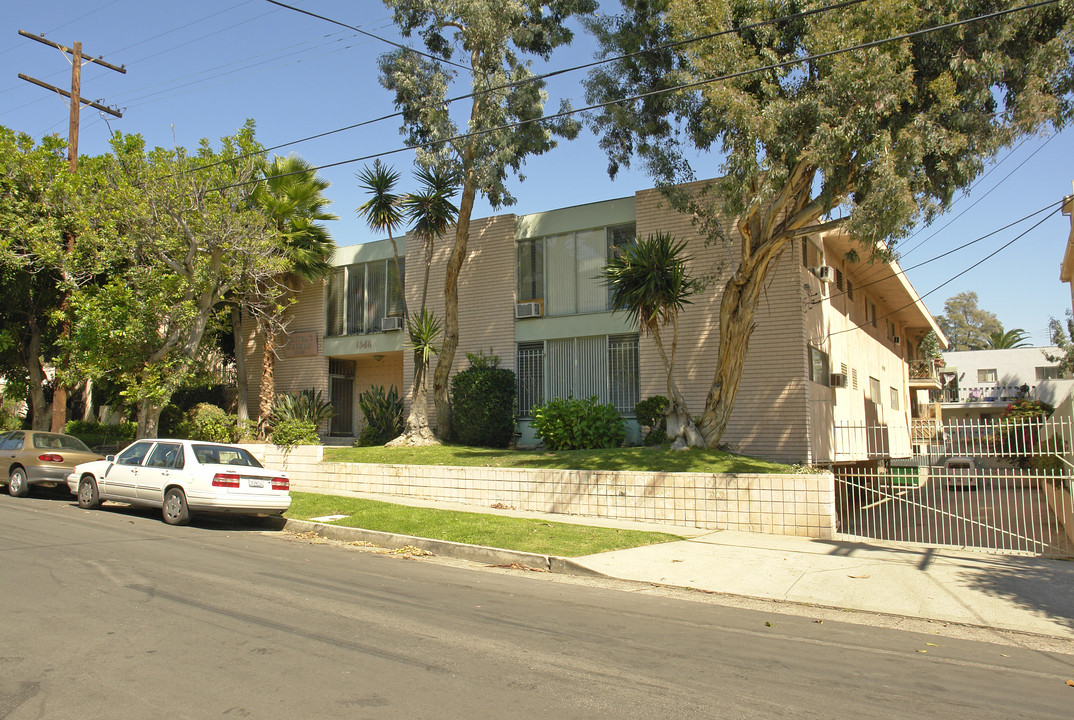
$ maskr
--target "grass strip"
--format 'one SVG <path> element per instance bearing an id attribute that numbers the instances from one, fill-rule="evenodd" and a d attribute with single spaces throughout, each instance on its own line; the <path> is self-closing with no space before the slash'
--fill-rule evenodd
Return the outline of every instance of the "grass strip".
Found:
<path id="1" fill-rule="evenodd" d="M 535 553 L 571 557 L 681 540 L 680 536 L 663 533 L 630 530 L 551 522 L 541 519 L 518 518 L 492 514 L 465 512 L 401 505 L 359 498 L 297 492 L 292 492 L 292 504 L 285 517 L 301 520 L 338 514 L 349 516 L 329 524 Z"/>
<path id="2" fill-rule="evenodd" d="M 413 465 L 444 465 L 474 467 L 496 467 L 654 472 L 746 473 L 788 473 L 796 470 L 790 466 L 706 448 L 694 448 L 678 451 L 665 447 L 638 447 L 563 451 L 494 449 L 454 445 L 413 448 L 389 448 L 382 446 L 360 447 L 325 447 L 324 461 Z"/>

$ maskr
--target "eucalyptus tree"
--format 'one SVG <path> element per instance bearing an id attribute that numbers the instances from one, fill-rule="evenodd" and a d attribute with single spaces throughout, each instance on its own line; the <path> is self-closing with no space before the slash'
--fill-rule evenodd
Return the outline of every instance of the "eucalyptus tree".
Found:
<path id="1" fill-rule="evenodd" d="M 193 154 L 183 148 L 146 150 L 141 136 L 116 133 L 111 140 L 112 151 L 99 180 L 91 219 L 108 245 L 131 259 L 129 265 L 94 284 L 85 286 L 71 298 L 76 320 L 72 327 L 70 350 L 79 370 L 92 378 L 104 377 L 120 385 L 124 397 L 136 404 L 138 437 L 155 437 L 161 408 L 207 356 L 205 335 L 226 297 L 233 293 L 266 306 L 278 300 L 282 288 L 274 281 L 290 267 L 288 258 L 261 213 L 252 207 L 253 182 L 260 176 L 262 161 L 250 121 L 237 134 L 222 138 L 218 149 L 204 139 Z"/>
<path id="2" fill-rule="evenodd" d="M 545 84 L 536 78 L 520 53 L 548 60 L 554 50 L 574 38 L 567 21 L 578 15 L 588 15 L 598 7 L 593 0 L 384 0 L 403 36 L 419 35 L 428 54 L 401 49 L 380 57 L 380 79 L 383 86 L 395 94 L 395 105 L 403 111 L 403 129 L 408 144 L 417 147 L 418 164 L 449 169 L 460 177 L 461 190 L 454 242 L 446 265 L 444 335 L 434 374 L 433 388 L 437 414 L 437 434 L 443 438 L 451 435 L 449 379 L 459 341 L 458 312 L 458 281 L 466 256 L 473 205 L 479 191 L 496 209 L 516 202 L 506 186 L 509 173 L 518 173 L 527 157 L 546 153 L 557 145 L 556 137 L 574 138 L 581 127 L 570 117 L 541 121 L 546 101 Z M 449 92 L 461 69 L 472 93 L 464 107 L 465 120 L 454 119 L 448 102 Z"/>
<path id="3" fill-rule="evenodd" d="M 831 230 L 848 233 L 861 247 L 848 258 L 885 258 L 914 224 L 945 211 L 957 191 L 967 188 L 999 150 L 1027 135 L 1064 127 L 1072 112 L 1074 30 L 1069 5 L 1058 2 L 987 19 L 972 19 L 1009 7 L 989 0 L 897 0 L 843 3 L 829 12 L 820 2 L 763 0 L 622 0 L 622 14 L 591 23 L 608 63 L 592 73 L 587 85 L 589 100 L 607 104 L 592 117 L 612 175 L 639 157 L 675 207 L 690 214 L 704 236 L 736 249 L 735 259 L 722 278 L 719 343 L 714 376 L 698 426 L 710 447 L 719 443 L 734 407 L 759 301 L 774 266 L 798 237 Z M 698 170 L 715 180 L 685 187 Z"/>
<path id="4" fill-rule="evenodd" d="M 332 271 L 330 260 L 336 246 L 323 222 L 339 218 L 325 209 L 332 202 L 323 195 L 330 182 L 318 176 L 307 161 L 297 156 L 277 157 L 263 169 L 263 182 L 256 185 L 252 197 L 253 205 L 263 213 L 270 229 L 269 237 L 276 243 L 286 262 L 285 272 L 276 280 L 285 291 L 281 301 L 272 303 L 261 315 L 258 327 L 262 340 L 262 363 L 259 400 L 258 432 L 262 437 L 266 436 L 275 403 L 274 373 L 279 331 L 283 324 L 282 315 L 291 293 L 295 292 L 300 283 L 322 281 L 329 277 Z M 241 353 L 241 347 L 236 347 L 236 354 Z"/>
<path id="5" fill-rule="evenodd" d="M 669 403 L 667 411 L 667 433 L 674 449 L 704 445 L 703 438 L 697 428 L 674 378 L 673 373 L 679 336 L 679 314 L 690 301 L 690 297 L 701 289 L 699 283 L 690 278 L 688 267 L 690 259 L 685 256 L 686 241 L 673 238 L 669 233 L 659 232 L 617 249 L 607 263 L 603 273 L 605 283 L 611 288 L 611 302 L 613 309 L 627 312 L 631 320 L 638 323 L 642 331 L 652 336 L 665 370 Z M 669 347 L 660 330 L 670 324 L 672 329 Z"/>

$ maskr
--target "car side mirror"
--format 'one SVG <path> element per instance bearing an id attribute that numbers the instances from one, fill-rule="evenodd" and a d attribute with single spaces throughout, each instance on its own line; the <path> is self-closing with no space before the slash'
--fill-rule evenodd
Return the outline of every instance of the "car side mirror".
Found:
<path id="1" fill-rule="evenodd" d="M 105 460 L 109 462 L 115 462 L 115 455 L 107 455 L 106 457 L 105 455 Z"/>

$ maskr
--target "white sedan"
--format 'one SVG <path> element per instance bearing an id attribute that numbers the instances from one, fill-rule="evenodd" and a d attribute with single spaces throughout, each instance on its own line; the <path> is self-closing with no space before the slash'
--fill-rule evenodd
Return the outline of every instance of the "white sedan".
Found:
<path id="1" fill-rule="evenodd" d="M 289 480 L 286 473 L 264 468 L 252 454 L 240 447 L 199 441 L 164 439 L 145 439 L 134 442 L 117 455 L 77 465 L 67 477 L 67 486 L 77 495 L 79 507 L 95 509 L 105 500 L 162 508 L 164 521 L 173 525 L 188 524 L 192 510 L 260 515 L 280 515 L 290 507 Z"/>

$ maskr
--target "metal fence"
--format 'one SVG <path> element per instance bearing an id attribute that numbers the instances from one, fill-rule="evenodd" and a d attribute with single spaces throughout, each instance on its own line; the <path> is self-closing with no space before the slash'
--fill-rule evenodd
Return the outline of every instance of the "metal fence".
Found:
<path id="1" fill-rule="evenodd" d="M 1008 419 L 999 422 L 959 421 L 911 427 L 916 454 L 901 458 L 879 458 L 855 464 L 832 464 L 837 484 L 839 535 L 846 539 L 875 539 L 953 547 L 990 552 L 1056 556 L 1074 556 L 1074 493 L 1071 452 L 1074 447 L 1074 425 L 1070 418 L 1052 419 Z"/>

